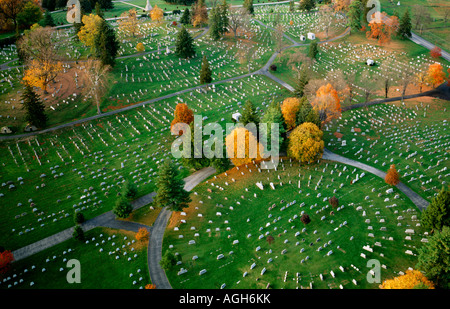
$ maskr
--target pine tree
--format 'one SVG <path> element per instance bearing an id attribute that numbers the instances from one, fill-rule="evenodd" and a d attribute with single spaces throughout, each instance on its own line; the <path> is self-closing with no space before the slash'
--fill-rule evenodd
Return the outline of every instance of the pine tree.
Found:
<path id="1" fill-rule="evenodd" d="M 32 87 L 28 85 L 25 85 L 25 89 L 21 97 L 23 101 L 23 107 L 26 111 L 26 121 L 38 128 L 45 128 L 48 118 L 45 112 L 45 106 L 38 96 L 34 91 Z"/>
<path id="2" fill-rule="evenodd" d="M 444 226 L 441 232 L 437 232 L 428 238 L 428 242 L 424 243 L 418 250 L 418 261 L 416 268 L 426 274 L 427 278 L 433 281 L 437 287 L 444 289 L 450 289 L 450 227 Z"/>
<path id="3" fill-rule="evenodd" d="M 428 206 L 422 213 L 421 220 L 422 226 L 427 229 L 431 231 L 440 231 L 445 226 L 450 226 L 450 191 L 446 190 L 442 188 L 438 195 L 432 199 Z"/>
<path id="4" fill-rule="evenodd" d="M 255 108 L 254 104 L 250 101 L 252 100 L 247 100 L 242 110 L 241 116 L 239 122 L 243 124 L 244 126 L 248 124 L 249 123 L 254 123 L 257 127 L 260 121 L 260 120 Z"/>
<path id="5" fill-rule="evenodd" d="M 132 205 L 130 203 L 127 199 L 126 197 L 122 196 L 116 202 L 116 204 L 114 208 L 113 207 L 113 212 L 117 217 L 122 218 L 127 218 L 131 213 L 133 209 Z"/>
<path id="6" fill-rule="evenodd" d="M 206 57 L 206 55 L 203 56 L 203 57 L 200 74 L 200 84 L 207 84 L 211 83 L 212 79 L 212 71 L 211 71 L 209 63 Z"/>
<path id="7" fill-rule="evenodd" d="M 180 31 L 178 33 L 176 41 L 176 48 L 175 52 L 179 57 L 186 58 L 190 58 L 195 56 L 195 49 L 193 44 L 193 40 L 191 36 L 187 30 L 183 27 L 182 27 Z"/>
<path id="8" fill-rule="evenodd" d="M 221 37 L 220 20 L 220 12 L 219 7 L 216 7 L 211 9 L 209 19 L 209 32 L 210 36 L 213 40 L 217 40 Z"/>
<path id="9" fill-rule="evenodd" d="M 223 35 L 228 32 L 229 23 L 228 18 L 228 3 L 224 0 L 221 6 L 220 4 L 218 9 L 219 15 L 219 32 Z"/>
<path id="10" fill-rule="evenodd" d="M 280 150 L 285 140 L 286 134 L 286 126 L 283 115 L 281 109 L 280 104 L 275 102 L 274 99 L 264 114 L 261 120 L 261 123 L 266 124 L 267 128 L 265 126 L 261 126 L 261 134 L 266 138 L 263 140 L 267 140 L 267 145 L 263 145 L 265 149 L 268 149 L 268 146 L 271 145 L 272 138 L 271 132 L 271 128 L 272 124 L 278 124 L 279 131 L 278 142 L 279 140 L 278 146 Z M 273 149 L 270 150 L 273 151 Z"/>
<path id="11" fill-rule="evenodd" d="M 156 195 L 154 199 L 155 205 L 161 207 L 167 207 L 173 211 L 180 211 L 184 208 L 188 206 L 191 201 L 189 194 L 184 188 L 184 180 L 179 178 L 179 173 L 174 163 L 170 159 L 166 159 L 159 168 L 158 177 L 156 187 Z"/>
<path id="12" fill-rule="evenodd" d="M 98 0 L 98 3 L 100 3 L 101 8 L 105 10 L 113 9 L 114 7 L 114 2 L 113 4 L 112 0 Z"/>
<path id="13" fill-rule="evenodd" d="M 347 14 L 348 18 L 348 22 L 347 26 L 351 27 L 351 30 L 355 30 L 357 31 L 361 29 L 361 16 L 362 12 L 361 11 L 362 3 L 358 0 L 354 1 L 353 0 L 349 6 L 349 9 Z"/>
<path id="14" fill-rule="evenodd" d="M 243 7 L 247 10 L 249 14 L 253 15 L 254 13 L 253 0 L 244 0 Z"/>
<path id="15" fill-rule="evenodd" d="M 410 13 L 409 15 L 409 10 L 405 10 L 405 11 L 401 18 L 400 19 L 400 23 L 399 28 L 397 32 L 398 35 L 403 38 L 410 38 L 412 35 L 411 31 L 412 27 Z"/>
<path id="16" fill-rule="evenodd" d="M 294 94 L 299 98 L 303 97 L 305 95 L 304 90 L 306 85 L 308 84 L 309 80 L 308 74 L 306 69 L 304 68 L 306 67 L 302 67 L 297 77 L 297 82 L 294 87 Z"/>
<path id="17" fill-rule="evenodd" d="M 84 231 L 83 230 L 80 225 L 76 225 L 74 229 L 74 231 L 72 235 L 74 239 L 81 241 L 84 241 L 85 239 Z"/>
<path id="18" fill-rule="evenodd" d="M 105 20 L 103 20 L 99 27 L 99 30 L 94 42 L 95 52 L 97 58 L 101 61 L 103 65 L 109 65 L 114 68 L 115 62 L 115 58 L 117 54 L 119 48 L 119 44 L 116 38 L 114 30 Z"/>
<path id="19" fill-rule="evenodd" d="M 308 56 L 312 59 L 315 59 L 318 52 L 318 43 L 315 41 L 314 41 L 310 44 L 308 52 Z"/>
<path id="20" fill-rule="evenodd" d="M 44 18 L 39 22 L 42 26 L 46 27 L 47 26 L 54 27 L 56 25 L 52 17 L 52 15 L 47 9 L 44 14 Z"/>
<path id="21" fill-rule="evenodd" d="M 184 25 L 189 24 L 190 24 L 190 18 L 191 20 L 190 13 L 190 12 L 188 8 L 186 8 L 183 13 L 183 14 L 180 19 L 180 23 Z"/>

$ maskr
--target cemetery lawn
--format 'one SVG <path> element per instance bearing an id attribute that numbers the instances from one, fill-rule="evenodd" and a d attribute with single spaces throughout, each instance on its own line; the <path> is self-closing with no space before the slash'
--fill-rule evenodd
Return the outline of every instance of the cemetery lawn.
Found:
<path id="1" fill-rule="evenodd" d="M 286 160 L 275 170 L 258 172 L 258 167 L 251 164 L 238 170 L 234 168 L 196 187 L 191 195 L 193 201 L 183 213 L 173 213 L 164 236 L 163 253 L 167 250 L 181 256 L 182 263 L 165 272 L 173 288 L 200 288 L 216 289 L 226 284 L 225 288 L 265 288 L 269 283 L 271 288 L 309 288 L 311 283 L 314 288 L 368 288 L 379 288 L 377 283 L 370 284 L 366 281 L 367 261 L 373 258 L 378 259 L 382 265 L 381 281 L 390 278 L 416 264 L 416 257 L 405 253 L 408 249 L 415 255 L 423 234 L 420 227 L 416 227 L 418 211 L 411 201 L 395 188 L 391 194 L 385 193 L 390 187 L 381 179 L 371 174 L 362 175 L 362 171 L 332 162 L 323 161 L 318 165 L 300 166 Z M 335 195 L 339 200 L 340 210 L 333 209 L 325 199 Z M 306 226 L 299 220 L 303 211 L 310 216 L 311 222 Z M 405 240 L 405 231 L 408 227 L 416 230 L 411 240 Z M 255 184 L 260 180 L 265 188 L 262 192 Z M 266 238 L 270 235 L 274 238 L 270 245 Z M 270 189 L 269 182 L 274 182 L 275 190 Z M 363 250 L 367 244 L 374 252 Z M 364 176 L 354 183 L 357 174 Z M 188 271 L 182 274 L 177 274 L 182 268 Z M 300 178 L 302 189 L 297 189 Z M 206 273 L 198 274 L 205 269 Z M 265 268 L 265 274 L 260 273 Z M 388 197 L 390 201 L 383 201 Z M 315 188 L 321 178 L 320 184 Z"/>
<path id="2" fill-rule="evenodd" d="M 134 232 L 104 228 L 96 228 L 84 234 L 88 243 L 70 239 L 27 258 L 13 263 L 9 272 L 5 275 L 6 281 L 2 281 L 0 287 L 6 288 L 9 284 L 15 288 L 32 289 L 127 289 L 144 288 L 150 281 L 147 263 L 147 251 L 148 241 L 136 241 Z M 67 266 L 67 260 L 76 259 L 80 262 L 81 283 L 68 283 L 66 277 L 68 273 L 72 268 Z"/>
<path id="3" fill-rule="evenodd" d="M 450 156 L 448 149 L 450 132 L 448 121 L 450 114 L 448 107 L 448 101 L 426 97 L 422 98 L 406 100 L 404 105 L 400 102 L 392 104 L 380 104 L 361 109 L 347 111 L 342 114 L 342 119 L 334 121 L 325 127 L 324 136 L 325 145 L 328 149 L 343 156 L 372 166 L 386 172 L 391 164 L 395 164 L 396 168 L 400 175 L 400 180 L 417 193 L 430 202 L 433 198 L 450 179 L 447 162 Z M 342 146 L 342 140 L 346 140 L 346 146 Z M 335 133 L 340 135 L 339 141 Z"/>

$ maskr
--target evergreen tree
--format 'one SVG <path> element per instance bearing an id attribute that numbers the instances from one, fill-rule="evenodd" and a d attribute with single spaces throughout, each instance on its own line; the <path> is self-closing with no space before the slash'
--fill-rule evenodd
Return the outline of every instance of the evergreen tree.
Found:
<path id="1" fill-rule="evenodd" d="M 317 110 L 313 109 L 312 109 L 307 116 L 305 120 L 305 122 L 309 122 L 315 124 L 320 130 L 321 128 L 322 122 L 320 118 L 319 112 Z M 307 103 L 310 105 L 310 104 L 308 101 Z"/>
<path id="2" fill-rule="evenodd" d="M 176 265 L 177 261 L 177 260 L 174 254 L 173 255 L 170 251 L 166 250 L 165 254 L 162 257 L 159 263 L 160 263 L 161 268 L 165 270 L 166 271 L 170 270 L 172 267 Z"/>
<path id="3" fill-rule="evenodd" d="M 422 213 L 421 220 L 422 226 L 427 229 L 431 231 L 440 231 L 445 226 L 450 226 L 450 191 L 446 190 L 442 188 L 438 195 L 432 199 L 428 206 Z"/>
<path id="4" fill-rule="evenodd" d="M 243 124 L 244 126 L 248 124 L 249 123 L 254 123 L 257 127 L 260 121 L 260 120 L 255 108 L 254 104 L 250 101 L 252 100 L 247 100 L 242 110 L 241 116 L 239 122 Z"/>
<path id="5" fill-rule="evenodd" d="M 52 17 L 52 15 L 48 10 L 44 12 L 44 17 L 40 22 L 41 26 L 45 27 L 47 26 L 54 27 L 56 25 Z"/>
<path id="6" fill-rule="evenodd" d="M 228 18 L 228 3 L 224 0 L 222 4 L 218 6 L 219 24 L 219 32 L 223 35 L 228 32 L 229 23 Z"/>
<path id="7" fill-rule="evenodd" d="M 193 44 L 193 40 L 191 36 L 187 30 L 186 30 L 183 26 L 180 31 L 178 33 L 176 41 L 176 48 L 175 52 L 179 57 L 186 58 L 190 58 L 195 56 L 195 49 Z"/>
<path id="8" fill-rule="evenodd" d="M 188 8 L 186 8 L 183 13 L 183 14 L 180 19 L 180 23 L 184 25 L 189 24 L 190 24 L 190 18 L 191 20 L 190 13 L 190 12 Z"/>
<path id="9" fill-rule="evenodd" d="M 194 140 L 195 135 L 194 134 L 194 123 L 193 121 L 189 124 L 191 132 L 190 137 L 191 141 L 190 146 L 190 156 L 184 155 L 181 160 L 184 167 L 191 168 L 195 170 L 199 170 L 210 165 L 210 159 L 204 156 L 202 147 L 199 149 L 195 147 Z M 203 145 L 204 140 L 203 139 L 205 137 L 202 133 L 202 141 L 200 146 Z M 190 138 L 186 135 L 183 135 L 183 138 Z"/>
<path id="10" fill-rule="evenodd" d="M 410 38 L 412 35 L 411 31 L 412 27 L 410 14 L 408 8 L 404 13 L 400 19 L 400 23 L 399 28 L 397 34 L 401 37 L 407 39 L 405 38 Z"/>
<path id="11" fill-rule="evenodd" d="M 124 184 L 122 191 L 122 196 L 124 196 L 129 199 L 133 199 L 137 196 L 138 190 L 136 184 L 132 183 L 134 182 L 126 181 Z"/>
<path id="12" fill-rule="evenodd" d="M 253 15 L 254 13 L 253 0 L 244 0 L 243 7 L 247 10 L 249 14 Z"/>
<path id="13" fill-rule="evenodd" d="M 299 100 L 301 101 L 301 105 L 299 111 L 297 115 L 297 120 L 296 124 L 299 125 L 304 124 L 302 123 L 307 122 L 306 120 L 308 116 L 313 109 L 311 104 L 308 101 L 306 97 L 303 97 Z"/>
<path id="14" fill-rule="evenodd" d="M 114 68 L 115 62 L 115 58 L 117 54 L 119 48 L 119 44 L 116 37 L 114 30 L 104 19 L 99 26 L 99 31 L 95 38 L 94 44 L 96 57 L 101 61 L 103 65 L 109 65 Z"/>
<path id="15" fill-rule="evenodd" d="M 278 141 L 279 141 L 278 145 L 278 149 L 282 148 L 285 141 L 286 135 L 286 126 L 282 112 L 280 104 L 275 102 L 274 99 L 264 114 L 260 123 L 267 124 L 267 128 L 264 126 L 261 127 L 261 133 L 265 138 L 263 139 L 267 141 L 267 145 L 263 145 L 264 149 L 268 149 L 271 144 L 272 138 L 271 132 L 271 128 L 272 124 L 278 124 L 279 132 Z M 273 149 L 270 150 L 273 151 Z"/>
<path id="16" fill-rule="evenodd" d="M 98 0 L 98 3 L 100 3 L 101 8 L 105 10 L 109 10 L 114 8 L 114 2 L 113 4 L 112 0 Z"/>
<path id="17" fill-rule="evenodd" d="M 114 208 L 113 207 L 113 212 L 117 217 L 122 218 L 127 218 L 131 213 L 133 209 L 132 205 L 130 203 L 126 198 L 127 197 L 121 196 L 116 202 L 116 204 Z"/>
<path id="18" fill-rule="evenodd" d="M 82 14 L 87 14 L 92 12 L 92 8 L 90 0 L 78 0 L 80 1 L 81 11 Z"/>
<path id="19" fill-rule="evenodd" d="M 188 205 L 191 201 L 189 194 L 184 188 L 184 180 L 179 178 L 179 173 L 174 163 L 170 159 L 166 159 L 159 168 L 158 177 L 156 187 L 156 195 L 154 199 L 155 205 L 161 207 L 167 207 L 173 211 L 180 211 L 184 208 L 189 206 Z"/>
<path id="20" fill-rule="evenodd" d="M 361 27 L 361 16 L 362 12 L 361 10 L 362 4 L 359 0 L 355 0 L 350 3 L 348 12 L 347 14 L 348 18 L 348 22 L 347 26 L 351 27 L 351 30 L 355 30 L 357 31 L 362 28 Z"/>
<path id="21" fill-rule="evenodd" d="M 299 9 L 300 10 L 310 11 L 310 10 L 314 9 L 316 5 L 315 0 L 300 0 Z"/>
<path id="22" fill-rule="evenodd" d="M 209 63 L 206 57 L 206 55 L 203 56 L 203 57 L 200 74 L 200 84 L 207 84 L 211 83 L 212 79 L 212 72 L 210 68 Z"/>
<path id="23" fill-rule="evenodd" d="M 308 56 L 312 59 L 315 59 L 318 52 L 318 43 L 315 41 L 314 41 L 310 44 L 308 52 Z"/>
<path id="24" fill-rule="evenodd" d="M 84 241 L 85 239 L 84 231 L 83 230 L 80 225 L 76 225 L 74 229 L 74 231 L 72 235 L 74 239 L 81 241 Z"/>
<path id="25" fill-rule="evenodd" d="M 289 12 L 294 12 L 295 10 L 295 4 L 293 0 L 291 0 L 289 3 Z"/>
<path id="26" fill-rule="evenodd" d="M 48 118 L 45 112 L 45 106 L 38 96 L 34 91 L 32 87 L 28 85 L 25 85 L 25 89 L 21 97 L 23 101 L 23 107 L 26 111 L 26 121 L 38 128 L 45 128 Z"/>
<path id="27" fill-rule="evenodd" d="M 101 10 L 101 6 L 99 2 L 98 1 L 95 5 L 95 11 L 96 15 L 97 15 L 102 18 L 104 18 L 104 15 L 102 11 Z"/>
<path id="28" fill-rule="evenodd" d="M 299 98 L 303 97 L 305 93 L 304 92 L 305 86 L 308 84 L 309 80 L 308 74 L 306 69 L 304 68 L 306 67 L 302 67 L 300 70 L 300 72 L 297 77 L 297 82 L 294 87 L 294 94 Z"/>
<path id="29" fill-rule="evenodd" d="M 215 7 L 210 10 L 209 23 L 209 32 L 210 36 L 213 40 L 217 40 L 221 37 L 220 20 L 220 12 L 219 7 Z"/>
<path id="30" fill-rule="evenodd" d="M 433 281 L 437 287 L 444 289 L 450 289 L 450 227 L 444 226 L 441 232 L 437 232 L 428 238 L 428 242 L 423 244 L 418 250 L 418 262 L 416 266 L 417 269 L 424 272 L 427 278 Z"/>

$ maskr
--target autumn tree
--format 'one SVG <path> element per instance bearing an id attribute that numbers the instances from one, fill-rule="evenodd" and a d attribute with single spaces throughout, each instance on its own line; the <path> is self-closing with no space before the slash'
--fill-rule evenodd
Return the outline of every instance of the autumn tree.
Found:
<path id="1" fill-rule="evenodd" d="M 160 22 L 162 21 L 164 17 L 164 13 L 162 9 L 160 9 L 155 3 L 155 5 L 150 12 L 150 16 L 152 21 Z"/>
<path id="2" fill-rule="evenodd" d="M 431 281 L 427 279 L 423 273 L 417 270 L 411 270 L 407 269 L 404 275 L 401 275 L 392 279 L 385 280 L 380 286 L 380 289 L 414 289 L 419 288 L 434 289 L 434 285 Z"/>
<path id="3" fill-rule="evenodd" d="M 83 15 L 82 20 L 82 26 L 77 34 L 79 39 L 85 46 L 90 47 L 91 47 L 91 51 L 94 49 L 95 39 L 98 33 L 100 24 L 101 24 L 103 19 L 99 16 L 97 15 L 92 14 L 88 15 Z"/>
<path id="4" fill-rule="evenodd" d="M 332 85 L 329 83 L 317 89 L 316 95 L 311 104 L 315 110 L 319 111 L 319 116 L 321 121 L 325 122 L 340 117 L 341 113 L 340 99 L 337 92 Z"/>
<path id="5" fill-rule="evenodd" d="M 137 52 L 141 53 L 145 51 L 145 47 L 143 43 L 141 42 L 139 42 L 136 46 L 136 48 Z"/>
<path id="6" fill-rule="evenodd" d="M 344 12 L 348 11 L 350 4 L 351 1 L 349 0 L 333 0 L 333 6 L 335 11 L 337 12 L 344 11 Z"/>
<path id="7" fill-rule="evenodd" d="M 232 161 L 235 166 L 240 166 L 244 164 L 248 164 L 252 162 L 252 160 L 260 160 L 263 158 L 264 150 L 263 146 L 258 142 L 254 134 L 256 134 L 256 125 L 254 132 L 250 132 L 248 129 L 241 126 L 238 126 L 227 135 L 225 140 L 226 144 L 227 156 Z"/>
<path id="8" fill-rule="evenodd" d="M 109 72 L 112 68 L 108 65 L 104 65 L 98 60 L 88 60 L 83 68 L 81 72 L 81 79 L 84 83 L 84 94 L 88 97 L 92 97 L 97 107 L 97 114 L 101 114 L 100 106 L 101 100 L 106 91 L 108 87 L 108 82 L 110 79 Z"/>
<path id="9" fill-rule="evenodd" d="M 309 163 L 321 158 L 323 154 L 324 146 L 324 142 L 322 139 L 323 133 L 314 123 L 305 122 L 294 129 L 291 133 L 289 137 L 288 149 L 287 153 L 289 157 L 293 158 L 302 162 L 303 163 Z"/>
<path id="10" fill-rule="evenodd" d="M 394 16 L 389 17 L 383 12 L 379 21 L 376 19 L 371 20 L 369 24 L 370 30 L 366 32 L 366 38 L 377 39 L 380 45 L 387 44 L 389 43 L 393 34 L 397 33 L 398 27 L 399 29 L 399 24 L 398 17 Z"/>
<path id="11" fill-rule="evenodd" d="M 0 252 L 0 275 L 6 274 L 9 271 L 11 263 L 15 260 L 14 259 L 13 253 L 9 250 L 3 250 L 3 248 Z"/>
<path id="12" fill-rule="evenodd" d="M 286 98 L 281 105 L 281 109 L 286 125 L 286 129 L 289 130 L 293 129 L 296 125 L 297 114 L 299 111 L 301 106 L 301 102 L 299 98 L 295 97 L 289 97 L 291 98 Z"/>
<path id="13" fill-rule="evenodd" d="M 392 164 L 386 174 L 385 178 L 385 182 L 390 185 L 395 186 L 400 182 L 399 177 L 399 175 L 396 169 L 394 164 Z"/>
<path id="14" fill-rule="evenodd" d="M 19 31 L 18 26 L 18 22 L 17 20 L 18 16 L 27 2 L 26 0 L 0 0 L 0 16 L 6 20 L 8 21 L 10 20 L 12 21 L 14 26 L 14 30 L 15 30 L 17 34 Z"/>
<path id="15" fill-rule="evenodd" d="M 430 55 L 432 58 L 436 58 L 436 59 L 442 56 L 442 49 L 437 46 L 434 47 L 434 48 L 430 50 Z"/>
<path id="16" fill-rule="evenodd" d="M 191 21 L 193 26 L 195 27 L 207 24 L 208 22 L 208 17 L 207 8 L 204 2 L 204 0 L 197 0 L 197 1 L 193 6 L 192 14 L 192 18 Z"/>
<path id="17" fill-rule="evenodd" d="M 119 30 L 123 32 L 125 36 L 130 36 L 135 37 L 140 34 L 139 22 L 136 9 L 131 9 L 128 11 L 123 12 L 120 16 L 121 17 L 118 21 L 119 25 Z"/>
<path id="18" fill-rule="evenodd" d="M 42 9 L 38 4 L 33 2 L 34 1 L 27 1 L 24 6 L 20 12 L 17 16 L 17 21 L 20 26 L 27 28 L 36 23 L 37 23 L 43 18 Z"/>
<path id="19" fill-rule="evenodd" d="M 48 84 L 56 78 L 58 74 L 62 69 L 62 65 L 60 61 L 61 57 L 59 51 L 61 46 L 55 43 L 52 38 L 54 30 L 49 27 L 36 27 L 31 30 L 26 32 L 18 42 L 18 48 L 25 63 L 27 65 L 25 70 L 23 79 L 27 84 L 41 88 L 46 94 Z"/>
<path id="20" fill-rule="evenodd" d="M 177 123 L 184 123 L 189 125 L 194 119 L 193 111 L 188 107 L 186 103 L 178 103 L 176 106 L 174 113 L 174 118 L 171 124 L 171 131 L 173 126 Z M 180 130 L 179 134 L 175 133 L 176 135 L 180 135 L 184 132 Z"/>
<path id="21" fill-rule="evenodd" d="M 228 22 L 228 26 L 230 30 L 234 33 L 234 37 L 236 40 L 237 36 L 237 33 L 238 29 L 245 29 L 249 24 L 251 19 L 250 15 L 246 9 L 241 7 L 230 7 L 230 13 Z"/>
<path id="22" fill-rule="evenodd" d="M 337 198 L 334 196 L 330 198 L 329 201 L 330 204 L 333 208 L 337 208 L 339 206 L 339 202 L 338 198 Z"/>
<path id="23" fill-rule="evenodd" d="M 141 241 L 148 240 L 149 236 L 149 232 L 148 231 L 145 227 L 142 227 L 138 229 L 138 231 L 135 236 L 136 240 Z"/>
<path id="24" fill-rule="evenodd" d="M 423 88 L 427 83 L 427 73 L 426 69 L 422 68 L 421 69 L 420 68 L 416 74 L 415 72 L 414 79 L 414 84 L 418 86 L 419 88 L 419 92 L 421 93 Z"/>
<path id="25" fill-rule="evenodd" d="M 306 225 L 310 223 L 311 221 L 311 220 L 308 214 L 303 214 L 300 219 L 303 224 Z"/>
<path id="26" fill-rule="evenodd" d="M 46 127 L 47 122 L 48 118 L 45 112 L 45 106 L 33 89 L 29 84 L 25 84 L 25 88 L 21 98 L 23 102 L 23 107 L 26 113 L 25 118 L 27 122 L 37 127 L 38 128 L 42 128 Z"/>
<path id="27" fill-rule="evenodd" d="M 433 87 L 437 87 L 435 86 L 441 84 L 444 82 L 445 78 L 445 73 L 441 64 L 437 63 L 434 63 L 429 66 L 427 73 L 427 82 L 433 86 Z"/>
<path id="28" fill-rule="evenodd" d="M 249 14 L 253 15 L 254 13 L 253 0 L 244 0 L 243 6 L 247 11 Z"/>

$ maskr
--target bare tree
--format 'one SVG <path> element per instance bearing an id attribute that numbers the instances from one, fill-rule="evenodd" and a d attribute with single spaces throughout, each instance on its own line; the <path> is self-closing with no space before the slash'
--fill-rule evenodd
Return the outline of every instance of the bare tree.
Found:
<path id="1" fill-rule="evenodd" d="M 405 97 L 407 87 L 414 81 L 414 73 L 413 69 L 409 66 L 406 66 L 399 74 L 399 80 L 400 84 L 402 87 L 402 102 L 404 98 L 404 95 Z"/>
<path id="2" fill-rule="evenodd" d="M 112 68 L 108 65 L 103 66 L 101 62 L 97 60 L 88 60 L 82 70 L 81 78 L 85 85 L 85 90 L 84 92 L 86 96 L 92 96 L 97 106 L 97 113 L 101 115 L 100 105 L 100 101 L 102 97 L 106 91 L 108 85 L 107 81 L 109 80 L 108 75 L 109 70 Z"/>
<path id="3" fill-rule="evenodd" d="M 275 26 L 275 30 L 273 32 L 274 39 L 276 46 L 276 50 L 277 52 L 281 52 L 282 49 L 285 45 L 283 41 L 284 33 L 285 29 L 284 25 L 280 23 Z"/>
<path id="4" fill-rule="evenodd" d="M 368 102 L 370 98 L 379 87 L 379 82 L 378 78 L 375 77 L 370 75 L 368 71 L 364 71 L 361 76 L 360 80 L 361 89 L 363 90 L 363 94 L 365 99 L 365 103 L 367 103 Z"/>
<path id="5" fill-rule="evenodd" d="M 242 28 L 244 29 L 248 27 L 251 19 L 250 15 L 246 9 L 242 7 L 234 7 L 230 6 L 229 11 L 230 12 L 229 19 L 229 29 L 234 32 L 234 37 L 237 38 L 237 33 L 238 29 Z"/>
<path id="6" fill-rule="evenodd" d="M 415 29 L 419 29 L 422 31 L 424 25 L 430 23 L 431 21 L 431 16 L 426 6 L 417 4 L 413 6 L 413 19 L 415 27 Z"/>
<path id="7" fill-rule="evenodd" d="M 393 62 L 391 59 L 383 61 L 380 67 L 381 75 L 381 82 L 384 88 L 385 94 L 385 98 L 389 97 L 388 96 L 389 89 L 392 84 L 397 77 L 397 73 L 393 69 Z"/>

